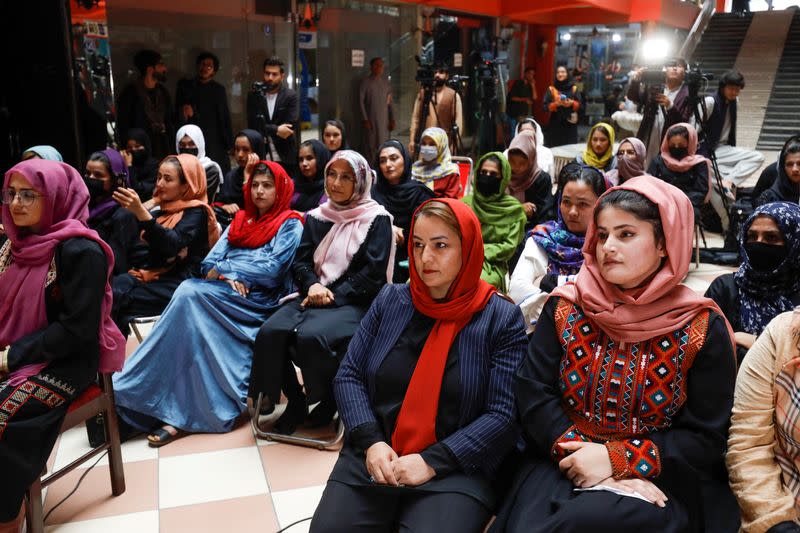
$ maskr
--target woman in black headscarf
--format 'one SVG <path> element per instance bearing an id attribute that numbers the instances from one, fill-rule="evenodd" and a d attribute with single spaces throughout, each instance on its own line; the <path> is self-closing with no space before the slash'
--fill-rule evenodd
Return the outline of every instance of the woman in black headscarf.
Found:
<path id="1" fill-rule="evenodd" d="M 344 150 L 349 149 L 345 127 L 342 121 L 337 119 L 333 119 L 325 122 L 323 130 L 323 142 L 329 150 L 331 154 L 331 156 L 340 150 Z"/>
<path id="2" fill-rule="evenodd" d="M 124 154 L 128 168 L 128 175 L 131 186 L 137 193 L 143 203 L 151 199 L 155 185 L 159 161 L 152 154 L 151 140 L 148 135 L 143 129 L 132 128 L 127 131 L 126 148 Z"/>
<path id="3" fill-rule="evenodd" d="M 793 136 L 787 140 L 780 154 L 777 166 L 778 176 L 772 185 L 758 196 L 755 202 L 755 207 L 774 202 L 783 201 L 797 204 L 800 200 L 800 136 Z"/>
<path id="4" fill-rule="evenodd" d="M 581 98 L 576 86 L 570 78 L 566 67 L 562 65 L 557 67 L 554 82 L 548 89 L 544 97 L 544 105 L 545 111 L 551 114 L 547 135 L 547 146 L 551 147 L 577 143 L 577 128 L 578 114 L 581 104 Z"/>
<path id="5" fill-rule="evenodd" d="M 331 157 L 331 153 L 321 141 L 313 139 L 303 142 L 300 146 L 298 153 L 298 167 L 297 174 L 294 178 L 294 193 L 291 200 L 291 208 L 301 212 L 306 212 L 316 208 L 327 200 L 324 189 L 325 185 L 325 168 Z"/>
<path id="6" fill-rule="evenodd" d="M 234 143 L 234 154 L 237 165 L 226 174 L 224 181 L 213 205 L 217 221 L 222 225 L 223 229 L 229 225 L 236 212 L 245 208 L 243 189 L 245 177 L 245 169 L 249 163 L 254 164 L 266 158 L 266 149 L 264 137 L 257 131 L 250 129 L 241 130 L 236 136 Z"/>
<path id="7" fill-rule="evenodd" d="M 395 264 L 393 283 L 405 283 L 408 279 L 408 249 L 404 241 L 409 232 L 412 216 L 418 206 L 434 196 L 433 190 L 418 181 L 411 178 L 411 168 L 413 161 L 402 142 L 395 139 L 390 139 L 379 146 L 377 159 L 375 166 L 377 177 L 372 193 L 372 198 L 385 207 L 393 217 L 394 236 L 396 247 Z"/>

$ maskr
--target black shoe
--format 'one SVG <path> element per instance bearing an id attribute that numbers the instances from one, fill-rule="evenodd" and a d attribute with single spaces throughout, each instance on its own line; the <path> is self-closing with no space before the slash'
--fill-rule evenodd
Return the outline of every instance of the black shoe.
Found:
<path id="1" fill-rule="evenodd" d="M 326 426 L 331 423 L 337 410 L 335 400 L 331 398 L 320 401 L 314 409 L 312 409 L 307 419 L 308 426 L 312 428 L 317 428 Z"/>
<path id="2" fill-rule="evenodd" d="M 273 428 L 274 432 L 285 435 L 290 435 L 296 432 L 298 426 L 302 424 L 308 414 L 308 409 L 305 397 L 289 401 L 283 414 L 277 420 Z"/>

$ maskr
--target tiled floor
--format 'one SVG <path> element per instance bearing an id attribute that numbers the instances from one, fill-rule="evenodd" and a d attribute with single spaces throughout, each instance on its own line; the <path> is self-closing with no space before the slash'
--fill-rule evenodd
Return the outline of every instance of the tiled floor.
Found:
<path id="1" fill-rule="evenodd" d="M 274 532 L 313 514 L 328 476 L 337 457 L 337 453 L 256 440 L 247 421 L 242 419 L 233 432 L 221 435 L 190 435 L 159 449 L 149 447 L 143 436 L 122 445 L 127 491 L 117 498 L 111 495 L 107 459 L 103 460 L 89 472 L 77 492 L 51 514 L 46 523 L 47 533 L 137 533 Z M 64 465 L 88 450 L 85 430 L 80 426 L 60 436 L 50 461 L 50 467 Z M 702 264 L 699 269 L 691 268 L 686 284 L 701 294 L 715 277 L 733 269 Z M 80 470 L 53 484 L 46 493 L 45 513 L 73 489 L 78 479 L 86 470 Z M 309 521 L 304 521 L 288 529 L 289 533 L 307 532 Z M 710 247 L 720 245 L 721 237 L 708 235 Z M 277 417 L 277 413 L 264 420 L 265 425 Z M 130 340 L 129 351 L 135 348 L 135 340 Z"/>

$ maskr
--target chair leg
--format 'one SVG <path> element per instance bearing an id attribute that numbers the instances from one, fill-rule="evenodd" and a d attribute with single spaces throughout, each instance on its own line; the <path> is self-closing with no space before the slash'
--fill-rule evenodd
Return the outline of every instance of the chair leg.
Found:
<path id="1" fill-rule="evenodd" d="M 112 493 L 115 497 L 124 493 L 126 489 L 119 431 L 119 426 L 113 400 L 109 400 L 109 404 L 104 414 L 105 428 L 109 444 L 109 467 L 111 479 Z"/>
<path id="2" fill-rule="evenodd" d="M 42 496 L 42 488 L 40 479 L 37 479 L 29 488 L 26 494 L 26 500 L 25 505 L 27 533 L 44 533 L 44 518 Z"/>

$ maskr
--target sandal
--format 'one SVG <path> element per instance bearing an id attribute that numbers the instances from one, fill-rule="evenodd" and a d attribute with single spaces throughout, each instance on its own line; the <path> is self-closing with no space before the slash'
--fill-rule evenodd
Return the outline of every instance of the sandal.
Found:
<path id="1" fill-rule="evenodd" d="M 154 431 L 150 434 L 147 437 L 148 442 L 151 447 L 161 447 L 173 441 L 186 435 L 186 432 L 180 430 L 175 427 L 176 433 L 174 434 L 170 433 L 164 426 Z"/>

